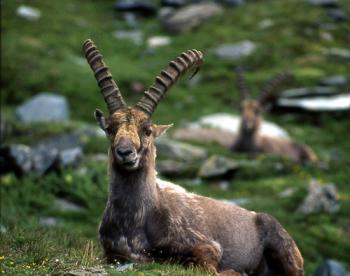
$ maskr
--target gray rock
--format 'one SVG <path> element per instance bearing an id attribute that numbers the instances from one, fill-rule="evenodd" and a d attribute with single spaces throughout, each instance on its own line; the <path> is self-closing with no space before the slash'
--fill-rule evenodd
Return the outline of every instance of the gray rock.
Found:
<path id="1" fill-rule="evenodd" d="M 184 143 L 163 137 L 158 139 L 157 139 L 155 143 L 157 148 L 157 155 L 165 159 L 169 159 L 187 161 L 203 160 L 207 155 L 207 151 L 199 147 Z"/>
<path id="2" fill-rule="evenodd" d="M 251 200 L 248 198 L 234 198 L 236 199 L 231 199 L 227 200 L 227 199 L 221 201 L 228 203 L 240 206 L 244 205 L 250 202 Z"/>
<path id="3" fill-rule="evenodd" d="M 245 0 L 221 0 L 218 2 L 222 2 L 220 3 L 230 6 L 239 6 L 245 4 Z"/>
<path id="4" fill-rule="evenodd" d="M 326 260 L 317 268 L 314 274 L 314 276 L 345 276 L 349 275 L 346 271 L 344 267 L 338 262 L 334 260 Z"/>
<path id="5" fill-rule="evenodd" d="M 7 232 L 7 228 L 2 224 L 0 224 L 0 233 L 2 234 L 6 234 Z"/>
<path id="6" fill-rule="evenodd" d="M 327 55 L 329 55 L 337 58 L 349 60 L 350 58 L 350 51 L 349 49 L 341 48 L 337 48 L 333 47 L 333 48 L 324 49 L 323 53 L 324 52 Z"/>
<path id="7" fill-rule="evenodd" d="M 239 169 L 239 165 L 233 160 L 225 157 L 214 155 L 213 155 L 204 162 L 201 167 L 198 173 L 198 176 L 202 178 L 219 178 L 228 179 L 232 177 L 235 172 Z"/>
<path id="8" fill-rule="evenodd" d="M 119 272 L 123 272 L 131 269 L 135 266 L 134 265 L 133 263 L 127 263 L 129 264 L 124 264 L 116 267 L 116 271 Z"/>
<path id="9" fill-rule="evenodd" d="M 65 211 L 80 212 L 84 210 L 85 209 L 81 206 L 77 205 L 77 204 L 62 198 L 57 198 L 54 203 L 55 207 L 61 211 Z"/>
<path id="10" fill-rule="evenodd" d="M 30 21 L 37 21 L 41 16 L 41 12 L 40 10 L 29 6 L 22 5 L 18 7 L 16 11 L 16 14 L 20 17 Z"/>
<path id="11" fill-rule="evenodd" d="M 337 89 L 338 88 L 332 87 L 317 86 L 315 87 L 295 88 L 286 90 L 281 93 L 280 94 L 280 98 L 303 98 L 308 97 L 308 98 L 312 97 L 323 96 L 332 96 L 339 93 Z"/>
<path id="12" fill-rule="evenodd" d="M 67 271 L 67 275 L 78 276 L 107 276 L 109 275 L 103 267 L 104 266 L 99 265 L 97 266 L 91 267 L 87 267 L 77 268 Z"/>
<path id="13" fill-rule="evenodd" d="M 52 217 L 40 217 L 39 220 L 39 225 L 45 227 L 52 227 L 57 226 L 58 222 L 56 218 Z"/>
<path id="14" fill-rule="evenodd" d="M 294 187 L 290 187 L 286 189 L 279 193 L 279 196 L 283 198 L 287 198 L 291 196 L 296 192 L 296 188 Z"/>
<path id="15" fill-rule="evenodd" d="M 157 169 L 157 171 L 160 175 L 172 177 L 177 176 L 182 176 L 190 174 L 194 174 L 197 171 L 198 167 L 193 165 L 193 163 L 189 164 L 186 162 L 182 161 L 178 161 L 170 159 L 166 159 L 168 160 L 158 160 L 156 165 Z"/>
<path id="16" fill-rule="evenodd" d="M 128 40 L 132 41 L 135 45 L 141 45 L 143 40 L 143 34 L 141 31 L 135 30 L 118 30 L 117 32 L 116 30 L 113 34 L 114 37 L 120 40 Z"/>
<path id="17" fill-rule="evenodd" d="M 328 16 L 332 18 L 334 21 L 339 22 L 345 21 L 348 20 L 348 16 L 347 15 L 342 9 L 338 8 L 331 8 L 333 9 L 328 9 L 327 12 Z"/>
<path id="18" fill-rule="evenodd" d="M 32 165 L 32 171 L 40 175 L 42 175 L 48 172 L 52 169 L 58 165 L 59 156 L 59 152 L 58 150 L 54 148 L 44 147 L 41 146 L 36 148 L 32 149 L 31 153 Z"/>
<path id="19" fill-rule="evenodd" d="M 66 98 L 62 96 L 49 93 L 42 93 L 33 97 L 17 108 L 15 112 L 15 115 L 18 120 L 22 122 L 42 122 L 59 121 L 63 121 L 69 119 L 69 111 L 68 104 Z"/>
<path id="20" fill-rule="evenodd" d="M 327 8 L 332 7 L 338 7 L 338 1 L 336 0 L 305 0 L 307 3 L 318 6 L 327 7 Z"/>
<path id="21" fill-rule="evenodd" d="M 347 84 L 347 80 L 344 75 L 333 75 L 325 78 L 320 81 L 321 85 L 328 86 L 345 86 Z"/>
<path id="22" fill-rule="evenodd" d="M 20 174 L 24 174 L 30 172 L 32 168 L 31 151 L 30 147 L 20 144 L 12 144 L 1 147 L 0 152 L 0 164 L 1 172 L 4 173 L 8 172 L 13 171 Z"/>
<path id="23" fill-rule="evenodd" d="M 66 149 L 64 150 L 59 153 L 59 157 L 60 165 L 65 166 L 63 167 L 72 166 L 76 166 L 79 164 L 83 157 L 83 152 L 81 147 L 74 147 L 76 148 Z"/>
<path id="24" fill-rule="evenodd" d="M 214 54 L 219 58 L 225 60 L 235 61 L 247 56 L 251 55 L 255 50 L 256 49 L 256 45 L 252 42 L 247 40 L 248 41 L 243 41 L 233 44 L 224 44 L 218 47 L 213 50 Z"/>
<path id="25" fill-rule="evenodd" d="M 297 98 L 294 99 L 282 98 L 277 101 L 277 106 L 281 108 L 304 110 L 310 112 L 342 112 L 346 111 L 350 109 L 350 94 L 341 94 L 343 95 L 330 96 L 326 97 L 304 98 L 301 99 Z"/>
<path id="26" fill-rule="evenodd" d="M 210 3 L 206 2 L 207 3 L 201 3 L 189 5 L 181 8 L 164 20 L 164 26 L 168 31 L 177 33 L 189 31 L 199 26 L 212 17 L 220 14 L 224 11 L 220 5 L 214 3 Z"/>
<path id="27" fill-rule="evenodd" d="M 334 213 L 338 211 L 340 207 L 340 205 L 335 185 L 333 184 L 328 184 L 322 185 L 316 180 L 311 180 L 308 190 L 308 193 L 303 202 L 296 211 L 303 214 L 310 214 L 317 213 L 321 212 Z"/>

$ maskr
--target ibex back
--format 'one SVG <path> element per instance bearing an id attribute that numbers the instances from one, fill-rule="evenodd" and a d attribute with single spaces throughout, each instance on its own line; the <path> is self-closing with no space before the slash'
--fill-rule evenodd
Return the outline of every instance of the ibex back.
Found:
<path id="1" fill-rule="evenodd" d="M 222 272 L 226 275 L 241 275 L 245 273 L 252 275 L 303 275 L 303 259 L 294 241 L 276 220 L 267 214 L 257 214 L 233 205 L 189 193 L 179 186 L 156 179 L 155 163 L 156 151 L 153 140 L 166 131 L 169 125 L 156 125 L 152 123 L 151 116 L 160 100 L 170 87 L 187 70 L 200 64 L 202 59 L 202 53 L 196 50 L 190 50 L 182 54 L 170 63 L 136 105 L 132 107 L 127 107 L 117 86 L 104 63 L 100 54 L 91 40 L 87 40 L 83 46 L 86 57 L 95 75 L 108 108 L 110 115 L 107 119 L 100 110 L 96 110 L 95 115 L 100 126 L 105 132 L 110 142 L 109 153 L 109 194 L 107 203 L 99 230 L 100 238 L 106 257 L 108 261 L 123 261 L 127 260 L 143 262 L 154 261 L 179 262 L 184 264 L 193 263 L 215 273 Z"/>

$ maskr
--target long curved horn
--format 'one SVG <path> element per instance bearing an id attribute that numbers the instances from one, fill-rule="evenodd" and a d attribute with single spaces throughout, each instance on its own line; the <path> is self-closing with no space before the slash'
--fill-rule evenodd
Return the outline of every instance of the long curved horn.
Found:
<path id="1" fill-rule="evenodd" d="M 194 66 L 198 67 L 192 76 L 197 73 L 202 62 L 203 56 L 202 52 L 194 49 L 183 53 L 174 60 L 170 62 L 166 70 L 161 71 L 160 76 L 157 76 L 154 83 L 148 90 L 144 92 L 144 95 L 135 107 L 141 110 L 150 116 L 151 116 L 155 109 L 157 105 L 165 94 L 173 84 L 175 84 L 180 77 L 191 68 Z"/>
<path id="2" fill-rule="evenodd" d="M 242 66 L 237 66 L 235 72 L 236 70 L 236 74 L 237 84 L 240 94 L 241 100 L 248 99 L 246 98 L 250 97 L 250 92 L 247 86 L 246 81 L 244 75 L 244 70 Z"/>
<path id="3" fill-rule="evenodd" d="M 278 87 L 279 86 L 285 81 L 292 79 L 293 76 L 289 71 L 285 70 L 275 76 L 269 81 L 266 83 L 260 93 L 259 101 L 264 104 L 265 103 L 269 101 L 272 101 L 278 97 L 274 93 Z"/>
<path id="4" fill-rule="evenodd" d="M 94 74 L 100 88 L 103 96 L 108 108 L 110 114 L 112 114 L 120 108 L 125 106 L 125 103 L 123 99 L 120 91 L 107 67 L 102 59 L 103 57 L 91 39 L 87 39 L 83 44 L 83 49 L 86 58 Z"/>

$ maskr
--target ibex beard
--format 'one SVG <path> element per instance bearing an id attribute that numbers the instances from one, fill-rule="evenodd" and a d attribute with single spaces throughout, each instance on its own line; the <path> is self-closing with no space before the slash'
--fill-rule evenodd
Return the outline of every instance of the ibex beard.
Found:
<path id="1" fill-rule="evenodd" d="M 157 179 L 155 168 L 156 149 L 153 141 L 168 129 L 170 125 L 156 125 L 152 123 L 151 116 L 162 97 L 184 72 L 199 65 L 202 59 L 202 53 L 196 50 L 190 50 L 182 54 L 170 63 L 167 69 L 162 71 L 156 81 L 144 94 L 143 98 L 133 107 L 126 106 L 119 90 L 103 61 L 101 55 L 92 41 L 88 39 L 83 46 L 86 57 L 94 73 L 110 114 L 107 119 L 100 110 L 96 110 L 95 115 L 97 122 L 105 132 L 110 142 L 108 171 L 109 177 L 109 192 L 108 199 L 99 230 L 100 238 L 107 261 L 133 261 L 144 262 L 157 261 L 199 265 L 210 272 L 231 275 L 299 275 L 303 275 L 303 259 L 294 241 L 276 220 L 267 214 L 258 214 L 236 206 L 193 194 L 174 184 Z"/>

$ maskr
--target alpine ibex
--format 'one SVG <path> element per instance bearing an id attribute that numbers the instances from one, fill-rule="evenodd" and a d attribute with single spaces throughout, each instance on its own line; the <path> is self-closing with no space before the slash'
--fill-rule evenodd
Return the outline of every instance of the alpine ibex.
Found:
<path id="1" fill-rule="evenodd" d="M 268 214 L 251 212 L 233 205 L 190 193 L 181 187 L 156 178 L 155 163 L 156 152 L 154 140 L 168 129 L 171 125 L 157 125 L 152 123 L 151 117 L 157 105 L 169 88 L 187 71 L 193 67 L 198 67 L 202 60 L 202 52 L 195 50 L 189 50 L 170 62 L 169 66 L 157 77 L 155 82 L 144 94 L 143 98 L 133 107 L 127 107 L 119 90 L 95 45 L 91 40 L 86 40 L 83 45 L 86 58 L 94 73 L 109 111 L 109 118 L 105 117 L 99 109 L 95 111 L 96 120 L 110 141 L 108 174 L 109 178 L 109 194 L 99 231 L 99 235 L 107 260 L 111 262 L 115 260 L 124 261 L 129 260 L 141 262 L 155 261 L 187 263 L 197 264 L 214 273 L 222 272 L 228 275 L 241 275 L 245 273 L 252 275 L 303 275 L 303 259 L 294 241 L 276 220 Z"/>
<path id="2" fill-rule="evenodd" d="M 268 82 L 262 90 L 259 98 L 255 100 L 251 98 L 244 79 L 241 67 L 237 67 L 237 75 L 238 87 L 241 95 L 240 110 L 240 124 L 237 135 L 226 130 L 221 129 L 209 128 L 179 129 L 174 132 L 174 137 L 179 139 L 200 141 L 201 142 L 215 142 L 236 152 L 261 153 L 273 154 L 283 156 L 297 162 L 317 161 L 316 155 L 310 148 L 305 145 L 300 144 L 288 138 L 269 136 L 261 133 L 261 127 L 263 120 L 263 113 L 272 102 L 276 100 L 277 96 L 275 92 L 276 88 L 285 80 L 292 76 L 286 71 L 277 75 Z"/>
<path id="3" fill-rule="evenodd" d="M 305 145 L 299 144 L 291 139 L 283 138 L 279 138 L 261 135 L 259 131 L 263 119 L 262 114 L 267 105 L 277 96 L 273 93 L 281 82 L 291 77 L 290 73 L 286 71 L 277 75 L 269 81 L 261 91 L 259 99 L 255 100 L 251 98 L 243 76 L 242 68 L 238 66 L 237 71 L 238 88 L 241 94 L 241 102 L 240 106 L 241 120 L 238 136 L 231 147 L 233 151 L 241 152 L 266 153 L 281 155 L 298 162 L 317 161 L 317 158 L 315 154 L 310 148 Z"/>

